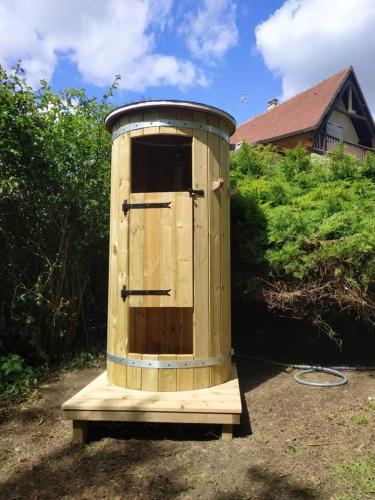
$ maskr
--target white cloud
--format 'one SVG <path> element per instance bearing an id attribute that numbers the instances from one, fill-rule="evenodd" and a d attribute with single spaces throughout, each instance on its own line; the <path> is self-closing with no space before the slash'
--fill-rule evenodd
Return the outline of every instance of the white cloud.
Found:
<path id="1" fill-rule="evenodd" d="M 203 0 L 201 6 L 195 14 L 189 13 L 185 15 L 184 25 L 180 28 L 180 32 L 184 37 L 191 53 L 195 58 L 213 62 L 224 56 L 227 51 L 238 43 L 238 32 L 236 24 L 236 3 L 232 0 Z"/>
<path id="2" fill-rule="evenodd" d="M 375 111 L 375 1 L 369 0 L 286 0 L 280 9 L 274 12 L 270 18 L 256 27 L 256 44 L 268 68 L 282 78 L 283 99 L 291 96 L 324 78 L 349 66 L 353 65 L 369 105 L 373 112 Z"/>
<path id="3" fill-rule="evenodd" d="M 0 0 L 0 63 L 7 68 L 20 58 L 31 84 L 36 87 L 40 79 L 50 80 L 61 56 L 67 57 L 74 62 L 86 82 L 102 86 L 111 84 L 116 74 L 121 74 L 123 78 L 120 82 L 120 88 L 141 91 L 150 86 L 161 85 L 172 85 L 182 88 L 194 84 L 205 85 L 207 82 L 202 70 L 198 68 L 189 60 L 158 52 L 157 47 L 158 38 L 171 22 L 173 0 Z"/>

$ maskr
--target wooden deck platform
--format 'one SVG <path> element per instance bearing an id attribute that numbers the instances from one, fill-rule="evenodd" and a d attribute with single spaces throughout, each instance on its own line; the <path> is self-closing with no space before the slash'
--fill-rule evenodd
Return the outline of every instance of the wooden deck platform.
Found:
<path id="1" fill-rule="evenodd" d="M 169 392 L 150 392 L 127 389 L 108 383 L 106 371 L 62 405 L 63 417 L 73 421 L 73 441 L 82 445 L 86 438 L 88 421 L 154 422 L 161 423 L 194 423 L 221 424 L 223 430 L 222 435 L 223 439 L 232 439 L 233 424 L 239 424 L 242 410 L 238 380 L 235 368 L 232 377 L 228 382 L 209 388 L 189 391 Z"/>

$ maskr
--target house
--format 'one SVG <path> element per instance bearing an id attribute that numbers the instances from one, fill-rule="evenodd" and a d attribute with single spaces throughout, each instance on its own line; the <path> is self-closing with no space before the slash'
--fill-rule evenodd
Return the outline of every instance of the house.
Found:
<path id="1" fill-rule="evenodd" d="M 274 144 L 278 149 L 291 148 L 300 143 L 312 152 L 322 154 L 335 148 L 341 139 L 346 150 L 363 160 L 367 151 L 374 151 L 375 145 L 375 124 L 353 69 L 350 67 L 324 80 L 312 87 L 281 103 L 276 98 L 269 101 L 267 111 L 253 118 L 239 126 L 231 139 L 231 144 L 234 149 L 238 148 L 242 141 L 254 144 Z"/>

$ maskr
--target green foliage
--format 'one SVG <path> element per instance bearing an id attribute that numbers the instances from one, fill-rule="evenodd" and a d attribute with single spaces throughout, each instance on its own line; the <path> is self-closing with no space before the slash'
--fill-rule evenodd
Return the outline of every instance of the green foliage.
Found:
<path id="1" fill-rule="evenodd" d="M 100 368 L 99 361 L 99 355 L 91 352 L 82 351 L 82 352 L 76 354 L 72 357 L 64 358 L 61 361 L 59 370 L 64 371 L 69 371 L 78 369 L 89 368 Z"/>
<path id="2" fill-rule="evenodd" d="M 363 425 L 367 426 L 369 424 L 370 420 L 370 419 L 369 415 L 365 414 L 363 415 L 353 415 L 352 418 L 353 422 L 354 422 L 358 425 Z"/>
<path id="3" fill-rule="evenodd" d="M 8 74 L 0 67 L 0 273 L 2 278 L 0 284 L 0 347 L 3 352 L 16 352 L 25 358 L 36 361 L 47 360 L 61 355 L 73 346 L 87 346 L 103 337 L 105 321 L 110 161 L 110 135 L 104 130 L 103 119 L 108 110 L 107 100 L 113 89 L 100 102 L 86 96 L 83 90 L 68 89 L 54 94 L 45 81 L 37 92 L 27 86 L 20 67 Z"/>
<path id="4" fill-rule="evenodd" d="M 15 354 L 6 357 L 0 357 L 0 397 L 11 397 L 28 392 L 36 386 L 37 382 L 37 378 L 32 368 L 25 365 L 24 359 L 17 355 Z"/>
<path id="5" fill-rule="evenodd" d="M 338 500 L 354 500 L 366 498 L 372 498 L 375 493 L 375 456 L 371 454 L 368 458 L 354 461 L 348 461 L 342 464 L 335 465 L 333 469 L 335 476 L 339 478 L 342 488 L 345 492 L 345 494 L 333 497 Z"/>
<path id="6" fill-rule="evenodd" d="M 255 276 L 268 284 L 284 282 L 283 293 L 292 286 L 302 290 L 304 285 L 330 283 L 330 297 L 340 302 L 339 295 L 335 296 L 335 288 L 341 290 L 341 299 L 346 286 L 348 302 L 352 292 L 352 304 L 355 309 L 362 299 L 368 317 L 374 318 L 375 268 L 375 155 L 369 153 L 364 162 L 346 153 L 342 144 L 334 151 L 323 157 L 313 157 L 299 145 L 294 150 L 285 150 L 283 155 L 272 150 L 245 144 L 231 158 L 232 180 L 238 184 L 239 192 L 232 200 L 233 237 L 232 248 L 237 267 L 242 276 L 237 281 L 246 281 L 243 274 L 247 274 L 247 286 L 251 287 L 251 279 Z M 284 293 L 284 299 L 291 305 Z"/>

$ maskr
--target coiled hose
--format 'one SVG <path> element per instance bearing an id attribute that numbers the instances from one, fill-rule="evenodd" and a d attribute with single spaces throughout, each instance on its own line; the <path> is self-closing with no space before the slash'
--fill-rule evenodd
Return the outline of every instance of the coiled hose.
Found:
<path id="1" fill-rule="evenodd" d="M 294 378 L 298 383 L 310 386 L 323 387 L 334 387 L 346 384 L 348 381 L 348 377 L 340 370 L 345 370 L 354 371 L 359 370 L 370 371 L 375 370 L 375 366 L 335 366 L 327 368 L 327 367 L 300 364 L 292 364 L 284 363 L 258 357 L 246 355 L 236 355 L 238 358 L 247 358 L 274 365 L 279 366 L 302 370 L 294 375 Z M 305 373 L 320 372 L 331 374 L 341 379 L 336 382 L 315 382 L 306 380 L 301 378 Z"/>

